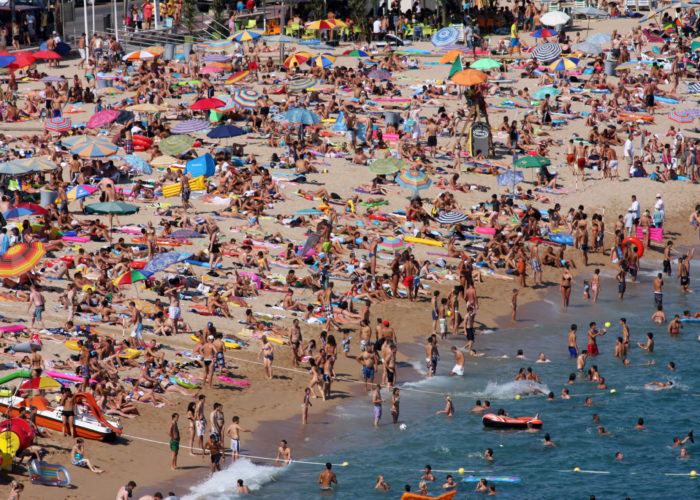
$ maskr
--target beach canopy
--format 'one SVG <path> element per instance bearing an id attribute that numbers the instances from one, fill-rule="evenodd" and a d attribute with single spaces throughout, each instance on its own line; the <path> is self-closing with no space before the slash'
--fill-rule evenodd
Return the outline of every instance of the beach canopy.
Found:
<path id="1" fill-rule="evenodd" d="M 203 175 L 208 177 L 214 175 L 215 169 L 215 162 L 213 157 L 208 152 L 207 154 L 187 162 L 184 172 L 190 174 L 193 178 L 198 177 Z"/>
<path id="2" fill-rule="evenodd" d="M 480 70 L 472 69 L 466 69 L 456 73 L 452 75 L 451 80 L 458 85 L 469 86 L 477 85 L 483 83 L 488 79 L 488 75 Z"/>
<path id="3" fill-rule="evenodd" d="M 86 205 L 85 209 L 87 213 L 100 214 L 123 215 L 128 215 L 136 213 L 139 211 L 139 207 L 127 203 L 111 201 L 109 202 L 104 202 Z"/>
<path id="4" fill-rule="evenodd" d="M 12 246 L 0 257 L 0 277 L 14 277 L 25 273 L 31 270 L 41 259 L 45 254 L 45 249 L 43 243 L 39 242 L 33 242 L 31 243 L 23 243 Z"/>
<path id="5" fill-rule="evenodd" d="M 159 149 L 165 154 L 177 157 L 190 150 L 193 146 L 194 142 L 194 138 L 185 134 L 180 134 L 176 135 L 172 135 L 162 140 L 158 145 Z"/>
<path id="6" fill-rule="evenodd" d="M 537 168 L 545 166 L 549 166 L 552 162 L 548 159 L 540 156 L 527 155 L 520 158 L 514 163 L 514 166 L 520 168 Z"/>

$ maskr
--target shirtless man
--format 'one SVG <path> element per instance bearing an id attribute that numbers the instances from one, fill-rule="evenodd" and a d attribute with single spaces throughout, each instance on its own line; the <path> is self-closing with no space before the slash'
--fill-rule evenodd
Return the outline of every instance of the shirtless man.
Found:
<path id="1" fill-rule="evenodd" d="M 455 365 L 451 371 L 450 376 L 456 375 L 461 376 L 464 374 L 464 365 L 465 359 L 464 354 L 460 351 L 455 346 L 451 346 L 451 351 L 455 357 Z"/>
<path id="2" fill-rule="evenodd" d="M 226 367 L 225 356 L 224 358 L 225 345 L 222 339 L 224 335 L 220 333 L 215 336 L 215 340 L 211 343 L 215 351 L 215 366 L 212 370 L 212 378 L 216 367 L 218 367 L 219 375 L 222 376 L 225 374 Z"/>
<path id="3" fill-rule="evenodd" d="M 235 415 L 232 419 L 232 424 L 226 429 L 226 434 L 230 439 L 232 461 L 236 461 L 238 459 L 240 451 L 240 432 L 252 432 L 251 430 L 247 429 L 241 427 L 239 423 L 239 417 Z"/>
<path id="4" fill-rule="evenodd" d="M 662 306 L 657 306 L 657 311 L 654 312 L 651 317 L 651 321 L 657 324 L 662 324 L 666 322 L 667 320 L 666 316 L 663 310 Z"/>
<path id="5" fill-rule="evenodd" d="M 690 262 L 693 258 L 695 249 L 690 249 L 685 256 L 681 256 L 678 260 L 679 263 L 678 268 L 678 274 L 675 278 L 680 281 L 681 291 L 685 293 L 689 292 L 690 278 Z"/>
<path id="6" fill-rule="evenodd" d="M 128 303 L 129 318 L 127 326 L 134 327 L 130 335 L 131 339 L 138 342 L 139 347 L 145 347 L 143 336 L 141 332 L 143 325 L 143 320 L 141 312 L 136 308 L 135 302 L 132 301 Z"/>
<path id="7" fill-rule="evenodd" d="M 435 335 L 429 337 L 425 349 L 426 354 L 427 376 L 431 377 L 435 375 L 437 368 L 437 364 L 439 360 L 439 353 L 437 347 L 437 341 Z"/>
<path id="8" fill-rule="evenodd" d="M 638 346 L 643 349 L 647 351 L 648 353 L 652 353 L 654 350 L 654 346 L 653 333 L 649 332 L 647 334 L 647 343 L 645 344 L 640 343 L 642 342 L 638 342 Z"/>
<path id="9" fill-rule="evenodd" d="M 133 481 L 129 481 L 128 483 L 120 488 L 116 497 L 116 500 L 129 500 L 132 496 L 133 491 L 136 487 L 136 483 Z"/>
<path id="10" fill-rule="evenodd" d="M 578 356 L 577 337 L 576 339 L 577 325 L 575 324 L 571 324 L 571 328 L 568 334 L 568 347 L 571 358 L 575 358 Z"/>
<path id="11" fill-rule="evenodd" d="M 277 453 L 276 461 L 282 461 L 284 465 L 289 465 L 292 460 L 291 448 L 289 448 L 286 440 L 281 440 Z"/>
<path id="12" fill-rule="evenodd" d="M 669 323 L 667 328 L 668 334 L 673 336 L 681 334 L 681 329 L 683 328 L 683 324 L 680 319 L 680 315 L 675 315 L 673 320 Z"/>
<path id="13" fill-rule="evenodd" d="M 250 490 L 248 486 L 243 484 L 244 483 L 243 479 L 239 479 L 238 478 L 237 483 L 236 495 L 246 495 L 250 494 Z"/>
<path id="14" fill-rule="evenodd" d="M 335 474 L 331 471 L 332 465 L 331 463 L 325 463 L 325 469 L 319 475 L 318 482 L 321 486 L 321 490 L 331 490 L 333 484 L 338 484 L 337 478 Z"/>
<path id="15" fill-rule="evenodd" d="M 38 322 L 42 329 L 47 329 L 43 321 L 42 316 L 45 309 L 45 300 L 38 286 L 32 284 L 30 288 L 29 304 L 27 308 L 28 313 L 32 306 L 32 304 L 35 308 L 34 313 L 31 320 L 30 324 L 30 328 L 33 328 L 35 320 Z"/>
<path id="16" fill-rule="evenodd" d="M 366 345 L 366 349 L 360 353 L 356 359 L 358 363 L 362 365 L 362 377 L 364 384 L 364 393 L 366 394 L 370 388 L 374 385 L 375 367 L 377 361 L 377 357 L 373 350 L 372 343 Z"/>
<path id="17" fill-rule="evenodd" d="M 596 338 L 605 335 L 608 331 L 605 329 L 601 332 L 597 330 L 595 322 L 590 322 L 590 327 L 587 333 L 588 339 L 588 343 L 587 350 L 589 354 L 594 356 L 599 354 Z"/>
<path id="18" fill-rule="evenodd" d="M 216 350 L 213 344 L 214 337 L 213 335 L 209 335 L 202 346 L 202 361 L 204 365 L 203 385 L 205 386 L 208 384 L 210 388 L 212 387 L 214 368 L 213 364 L 216 357 Z"/>
<path id="19" fill-rule="evenodd" d="M 221 460 L 224 453 L 223 447 L 214 434 L 211 434 L 209 441 L 204 448 L 209 451 L 210 455 L 211 465 L 211 472 L 213 473 L 221 470 Z"/>

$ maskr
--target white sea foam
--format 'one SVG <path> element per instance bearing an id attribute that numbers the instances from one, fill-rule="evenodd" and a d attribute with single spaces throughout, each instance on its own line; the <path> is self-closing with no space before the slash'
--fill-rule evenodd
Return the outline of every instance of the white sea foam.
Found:
<path id="1" fill-rule="evenodd" d="M 513 381 L 504 383 L 488 382 L 486 388 L 482 391 L 474 393 L 475 397 L 498 399 L 511 399 L 518 395 L 525 396 L 538 394 L 535 389 L 548 394 L 550 391 L 547 385 L 525 380 Z"/>
<path id="2" fill-rule="evenodd" d="M 269 483 L 274 481 L 276 477 L 281 475 L 285 472 L 286 468 L 258 465 L 245 458 L 238 460 L 221 471 L 215 473 L 206 481 L 191 487 L 191 492 L 183 497 L 182 500 L 227 500 L 238 497 L 235 493 L 238 479 L 243 479 L 245 485 L 249 487 L 251 491 L 257 490 Z"/>

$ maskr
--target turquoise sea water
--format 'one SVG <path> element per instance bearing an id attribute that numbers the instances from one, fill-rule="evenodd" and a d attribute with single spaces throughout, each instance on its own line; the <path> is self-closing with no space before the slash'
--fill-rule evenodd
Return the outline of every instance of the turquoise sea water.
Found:
<path id="1" fill-rule="evenodd" d="M 341 483 L 332 494 L 318 492 L 317 479 L 321 466 L 298 464 L 279 468 L 240 461 L 193 488 L 187 500 L 226 500 L 234 498 L 235 481 L 241 477 L 253 490 L 253 497 L 277 499 L 333 498 L 338 499 L 399 499 L 406 483 L 416 492 L 424 465 L 431 464 L 438 480 L 429 486 L 429 493 L 436 496 L 449 470 L 460 484 L 456 498 L 477 498 L 484 495 L 473 492 L 474 484 L 462 483 L 457 470 L 463 467 L 468 475 L 518 476 L 520 484 L 497 483 L 501 496 L 520 499 L 587 499 L 593 494 L 599 499 L 700 498 L 700 478 L 668 475 L 700 471 L 700 361 L 699 324 L 686 324 L 681 337 L 670 338 L 664 326 L 653 325 L 649 319 L 654 308 L 650 282 L 657 271 L 642 273 L 640 284 L 628 284 L 625 302 L 618 303 L 611 277 L 603 279 L 603 296 L 597 305 L 583 302 L 580 286 L 575 287 L 571 306 L 566 314 L 561 312 L 556 291 L 522 315 L 535 322 L 527 327 L 500 331 L 477 337 L 477 349 L 485 351 L 487 358 L 468 358 L 464 377 L 448 377 L 452 364 L 449 345 L 461 346 L 464 339 L 441 341 L 442 358 L 437 377 L 407 384 L 402 391 L 400 423 L 405 424 L 405 431 L 392 425 L 387 405 L 380 429 L 373 429 L 370 398 L 356 400 L 332 411 L 338 436 L 330 453 L 308 460 L 350 465 L 333 467 Z M 614 323 L 607 335 L 599 339 L 601 355 L 588 361 L 598 366 L 610 389 L 597 391 L 595 384 L 578 379 L 574 385 L 565 385 L 576 363 L 568 357 L 566 336 L 570 322 L 579 324 L 579 348 L 585 348 L 585 333 L 590 321 Z M 479 415 L 467 413 L 477 399 L 489 399 L 494 409 L 502 407 L 512 416 L 531 416 L 538 412 L 545 425 L 539 433 L 486 430 Z M 668 317 L 687 309 L 700 310 L 699 294 L 681 295 L 677 283 L 668 279 L 663 300 Z M 629 359 L 635 366 L 654 360 L 655 365 L 625 367 L 612 356 L 616 336 L 621 335 L 618 319 L 625 316 L 633 334 Z M 519 368 L 531 366 L 542 381 L 541 391 L 554 391 L 557 400 L 548 403 L 543 396 L 514 397 L 527 389 L 527 384 L 512 382 Z M 677 459 L 680 449 L 671 447 L 673 436 L 684 437 L 693 426 L 698 434 L 698 444 L 686 443 L 691 459 Z M 656 350 L 651 356 L 635 346 L 649 330 L 655 334 Z M 434 414 L 444 407 L 444 394 L 451 394 L 458 413 L 452 418 Z M 674 381 L 673 389 L 644 390 L 647 381 Z M 599 437 L 591 416 L 598 412 L 603 426 L 615 437 Z M 378 473 L 392 486 L 389 494 L 372 490 Z M 494 449 L 495 463 L 487 464 L 481 455 L 487 447 Z M 549 433 L 558 448 L 543 447 L 543 434 Z M 546 364 L 534 363 L 541 350 L 553 361 Z M 560 400 L 561 388 L 569 386 L 573 399 Z M 647 431 L 633 430 L 638 418 L 643 417 Z M 512 357 L 520 347 L 526 352 L 527 360 Z M 594 407 L 583 407 L 585 395 L 592 395 Z M 624 460 L 616 463 L 614 456 L 617 451 L 624 453 Z M 674 360 L 678 370 L 670 372 L 666 364 Z M 574 472 L 574 467 L 599 473 Z M 415 366 L 424 371 L 417 355 Z"/>

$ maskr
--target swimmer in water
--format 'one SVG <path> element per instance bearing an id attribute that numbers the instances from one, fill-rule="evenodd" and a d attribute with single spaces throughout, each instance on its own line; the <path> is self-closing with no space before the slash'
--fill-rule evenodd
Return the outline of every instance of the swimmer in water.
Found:
<path id="1" fill-rule="evenodd" d="M 592 407 L 593 405 L 593 401 L 591 397 L 587 397 L 585 401 L 584 406 L 588 407 Z"/>
<path id="2" fill-rule="evenodd" d="M 484 459 L 488 461 L 489 462 L 494 462 L 495 460 L 495 458 L 493 456 L 493 451 L 491 448 L 487 448 L 484 453 Z"/>
<path id="3" fill-rule="evenodd" d="M 614 437 L 614 435 L 610 433 L 609 434 L 603 426 L 598 426 L 597 428 L 598 430 L 599 436 L 604 437 L 602 436 L 610 437 Z"/>
<path id="4" fill-rule="evenodd" d="M 325 463 L 325 469 L 319 475 L 318 482 L 321 486 L 321 490 L 331 490 L 333 484 L 338 484 L 337 478 L 335 474 L 331 471 L 332 465 L 331 463 Z"/>
<path id="5" fill-rule="evenodd" d="M 684 445 L 687 441 L 691 441 L 691 443 L 694 443 L 693 432 L 694 431 L 690 430 L 686 437 L 681 440 L 680 438 L 676 437 L 673 438 L 673 443 L 672 447 L 675 448 Z"/>
<path id="6" fill-rule="evenodd" d="M 451 396 L 446 396 L 445 401 L 446 399 L 446 405 L 444 410 L 440 410 L 435 413 L 437 414 L 445 414 L 448 416 L 454 416 L 454 406 L 450 397 Z"/>
<path id="7" fill-rule="evenodd" d="M 546 446 L 553 447 L 557 447 L 557 446 L 552 440 L 551 442 L 550 433 L 549 435 L 548 433 L 544 435 L 544 441 L 543 445 Z"/>
<path id="8" fill-rule="evenodd" d="M 674 384 L 673 383 L 672 380 L 668 382 L 651 382 L 647 383 L 644 387 L 647 389 L 660 389 L 670 387 Z"/>
<path id="9" fill-rule="evenodd" d="M 624 458 L 624 454 L 623 456 L 622 452 L 617 452 L 615 455 L 615 460 L 618 461 L 622 461 Z"/>
<path id="10" fill-rule="evenodd" d="M 647 430 L 647 428 L 643 426 L 644 422 L 644 419 L 640 417 L 637 422 L 637 423 L 634 427 L 635 430 Z"/>
<path id="11" fill-rule="evenodd" d="M 677 458 L 686 459 L 690 458 L 690 456 L 687 452 L 686 448 L 681 448 L 680 453 L 677 457 Z"/>
<path id="12" fill-rule="evenodd" d="M 539 363 L 550 363 L 551 361 L 546 357 L 545 353 L 541 352 L 540 351 L 539 356 L 536 362 Z"/>

